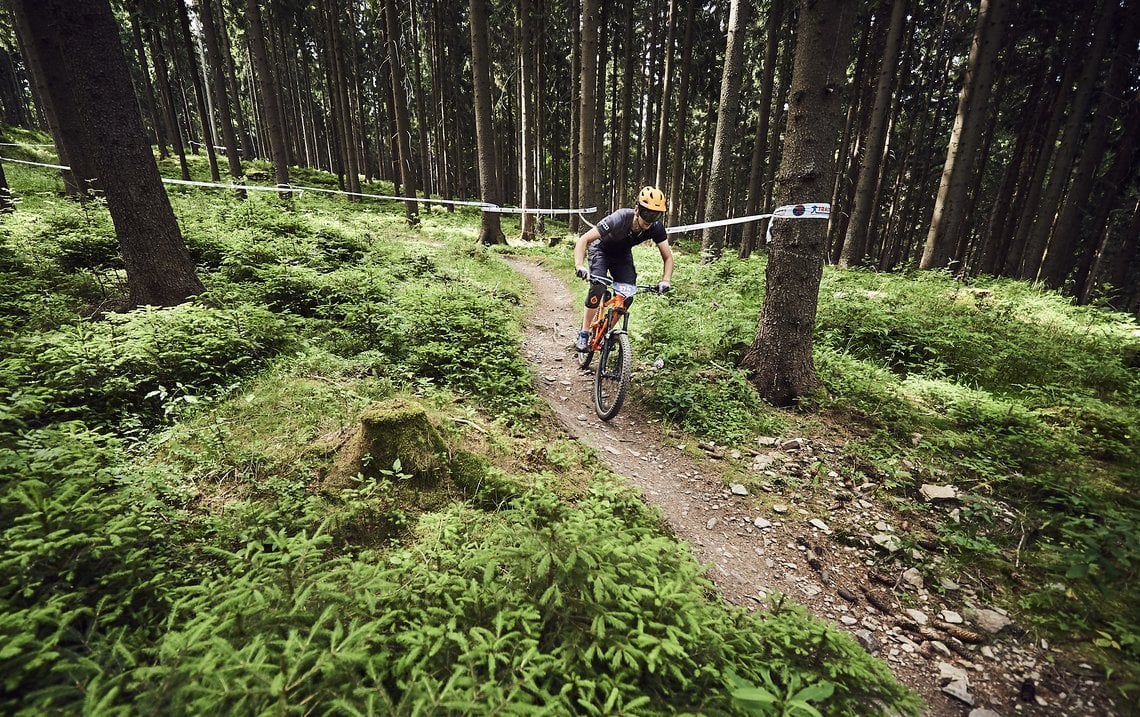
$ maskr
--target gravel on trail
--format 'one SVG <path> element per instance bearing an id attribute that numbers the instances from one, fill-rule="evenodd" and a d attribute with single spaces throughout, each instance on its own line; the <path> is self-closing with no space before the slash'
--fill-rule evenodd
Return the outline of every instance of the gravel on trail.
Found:
<path id="1" fill-rule="evenodd" d="M 618 415 L 606 423 L 596 418 L 592 401 L 593 372 L 579 369 L 572 346 L 581 322 L 585 286 L 569 288 L 556 273 L 527 258 L 509 257 L 506 262 L 533 284 L 533 300 L 524 323 L 522 349 L 539 392 L 569 435 L 591 447 L 610 470 L 640 489 L 648 503 L 658 507 L 673 535 L 688 544 L 727 602 L 751 610 L 763 610 L 768 593 L 784 593 L 836 627 L 851 632 L 864 647 L 887 662 L 899 680 L 917 691 L 928 705 L 923 714 L 938 717 L 1037 715 L 1105 716 L 1118 714 L 1089 665 L 1060 667 L 1059 655 L 1021 629 L 1000 610 L 993 610 L 971 586 L 943 578 L 935 590 L 917 569 L 885 568 L 873 557 L 899 548 L 892 531 L 901 519 L 876 499 L 873 487 L 845 485 L 839 471 L 842 436 L 761 437 L 751 446 L 727 447 L 687 443 L 630 397 Z M 814 491 L 763 491 L 727 484 L 723 477 L 728 463 L 771 476 L 828 476 Z M 835 540 L 836 531 L 867 535 L 866 547 Z M 915 554 L 911 564 L 936 556 Z M 630 322 L 637 322 L 636 304 Z"/>

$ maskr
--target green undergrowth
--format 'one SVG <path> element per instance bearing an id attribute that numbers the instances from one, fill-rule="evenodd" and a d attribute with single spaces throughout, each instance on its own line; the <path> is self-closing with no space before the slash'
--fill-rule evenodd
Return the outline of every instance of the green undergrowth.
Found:
<path id="1" fill-rule="evenodd" d="M 934 540 L 952 564 L 985 571 L 996 601 L 1016 611 L 1023 622 L 1098 659 L 1126 693 L 1136 691 L 1140 678 L 1140 546 L 1136 537 L 1140 514 L 1140 326 L 1129 316 L 1072 304 L 1065 297 L 1014 281 L 981 279 L 965 284 L 939 273 L 882 274 L 826 268 L 821 288 L 815 346 L 815 365 L 829 396 L 818 404 L 778 413 L 762 403 L 736 364 L 754 339 L 764 286 L 764 256 L 742 261 L 730 256 L 707 266 L 679 250 L 673 292 L 663 301 L 644 299 L 633 309 L 634 343 L 644 400 L 686 431 L 730 445 L 755 446 L 754 436 L 838 431 L 843 438 L 847 483 L 881 482 L 900 509 L 925 530 L 904 538 L 910 543 Z M 961 523 L 925 508 L 918 491 L 923 483 L 953 484 L 961 493 Z M 637 255 L 641 273 L 652 276 L 659 269 L 655 250 Z M 569 249 L 558 248 L 541 252 L 568 268 Z"/>
<path id="2" fill-rule="evenodd" d="M 244 202 L 227 193 L 173 187 L 172 202 L 207 293 L 179 307 L 124 310 L 125 280 L 105 206 L 62 199 L 58 179 L 37 170 L 13 168 L 8 179 L 24 203 L 0 222 L 3 328 L 0 337 L 0 712 L 7 714 L 257 713 L 392 714 L 552 713 L 721 714 L 755 713 L 739 695 L 751 685 L 799 695 L 829 715 L 917 714 L 919 701 L 852 640 L 782 600 L 754 613 L 726 608 L 701 568 L 630 488 L 603 473 L 591 452 L 557 432 L 542 412 L 519 348 L 525 281 L 507 269 L 495 253 L 475 245 L 477 214 L 433 209 L 416 229 L 406 228 L 399 203 L 334 199 L 309 191 L 284 209 L 273 193 L 252 193 Z M 392 398 L 421 404 L 448 448 L 446 480 L 415 486 L 398 461 L 332 482 L 366 407 Z M 328 175 L 297 171 L 296 184 L 335 187 Z M 190 158 L 195 179 L 207 177 L 202 158 Z M 246 169 L 254 182 L 268 168 L 256 163 Z M 167 176 L 178 176 L 176 163 L 160 163 Z"/>

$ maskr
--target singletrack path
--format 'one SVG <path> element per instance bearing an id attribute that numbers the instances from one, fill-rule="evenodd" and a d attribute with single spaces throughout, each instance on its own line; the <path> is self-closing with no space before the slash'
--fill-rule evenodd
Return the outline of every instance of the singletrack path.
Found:
<path id="1" fill-rule="evenodd" d="M 594 449 L 611 470 L 642 490 L 647 502 L 658 507 L 673 534 L 691 546 L 696 560 L 711 566 L 709 574 L 727 602 L 750 609 L 762 609 L 765 593 L 784 592 L 818 616 L 856 635 L 860 642 L 887 661 L 899 680 L 921 693 L 931 717 L 967 717 L 973 708 L 941 691 L 947 671 L 958 670 L 967 678 L 974 703 L 974 717 L 1022 715 L 1113 715 L 1088 676 L 1063 672 L 1049 665 L 1043 650 L 1027 637 L 1012 638 L 1005 631 L 987 646 L 986 655 L 943 634 L 937 646 L 899 626 L 911 620 L 895 597 L 902 589 L 870 584 L 867 561 L 873 553 L 831 540 L 832 530 L 848 523 L 889 518 L 872 496 L 845 499 L 842 478 L 826 468 L 839 460 L 838 448 L 829 444 L 828 436 L 803 437 L 798 445 L 785 446 L 789 437 L 780 437 L 777 446 L 742 452 L 706 445 L 700 451 L 666 429 L 631 393 L 618 415 L 608 423 L 598 420 L 593 409 L 592 386 L 596 355 L 588 371 L 579 370 L 572 347 L 581 319 L 585 285 L 568 287 L 556 273 L 527 258 L 507 257 L 508 264 L 531 282 L 534 289 L 521 348 L 532 370 L 538 390 L 568 434 Z M 770 468 L 802 482 L 807 475 L 828 474 L 835 484 L 817 486 L 811 496 L 791 490 L 753 495 L 734 495 L 723 477 L 728 462 L 761 462 L 782 451 Z M 935 623 L 939 618 L 943 596 L 922 590 L 915 602 Z M 867 591 L 891 601 L 886 610 L 874 608 Z M 1034 680 L 1035 695 L 1023 700 L 1026 680 Z M 634 344 L 634 387 L 638 380 L 638 346 Z M 966 596 L 964 606 L 952 602 L 947 606 L 959 611 L 973 601 Z M 954 650 L 931 649 L 946 643 Z M 639 320 L 636 304 L 630 322 Z"/>

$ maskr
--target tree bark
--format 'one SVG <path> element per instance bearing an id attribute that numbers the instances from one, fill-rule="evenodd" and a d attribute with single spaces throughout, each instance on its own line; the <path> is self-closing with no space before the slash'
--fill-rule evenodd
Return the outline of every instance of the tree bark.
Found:
<path id="1" fill-rule="evenodd" d="M 1059 80 L 1054 79 L 1048 85 L 1047 123 L 1030 138 L 1024 181 L 1019 181 L 1018 198 L 1019 212 L 1010 219 L 1008 249 L 1000 272 L 1008 277 L 1019 275 L 1030 232 L 1046 182 L 1049 167 L 1055 151 L 1056 139 L 1066 112 L 1071 103 L 1074 83 L 1079 73 L 1085 44 L 1091 27 L 1095 6 L 1079 5 L 1075 20 L 1063 35 L 1069 40 L 1059 59 L 1065 65 Z M 1055 79 L 1057 71 L 1050 68 L 1048 76 Z"/>
<path id="2" fill-rule="evenodd" d="M 0 48 L 0 102 L 3 106 L 4 122 L 9 125 L 31 128 L 31 123 L 25 100 L 23 85 L 17 74 L 16 66 L 11 55 L 7 49 Z"/>
<path id="3" fill-rule="evenodd" d="M 66 73 L 63 59 L 54 54 L 45 55 L 48 49 L 32 46 L 37 32 L 27 25 L 26 14 L 12 7 L 18 36 L 21 43 L 22 52 L 31 76 L 34 95 L 39 99 L 54 141 L 55 148 L 60 165 L 70 167 L 61 171 L 67 195 L 86 200 L 89 192 L 99 174 L 82 145 L 72 146 L 84 136 L 85 127 L 76 106 L 67 103 L 61 104 L 53 88 L 66 87 L 70 80 Z"/>
<path id="4" fill-rule="evenodd" d="M 675 42 L 677 0 L 669 0 L 669 6 L 667 20 L 665 59 L 663 78 L 661 109 L 658 113 L 658 123 L 656 149 L 656 167 L 654 183 L 660 189 L 665 181 L 665 167 L 667 131 L 671 114 L 670 105 L 674 74 Z"/>
<path id="5" fill-rule="evenodd" d="M 166 57 L 159 33 L 153 26 L 148 29 L 148 38 L 155 68 L 156 78 L 159 88 L 159 97 L 166 126 L 167 133 L 171 140 L 173 150 L 179 160 L 181 180 L 190 181 L 189 167 L 186 158 L 186 153 L 177 113 L 173 91 L 170 84 Z"/>
<path id="6" fill-rule="evenodd" d="M 897 62 L 908 0 L 894 0 L 888 33 L 883 51 L 870 123 L 863 146 L 862 155 L 863 159 L 855 195 L 855 200 L 838 264 L 843 268 L 863 265 L 866 253 L 869 227 L 872 212 L 876 210 L 873 201 L 879 181 L 880 169 L 889 123 L 889 113 L 894 76 L 897 71 Z"/>
<path id="7" fill-rule="evenodd" d="M 423 210 L 429 214 L 431 210 L 430 198 L 434 190 L 434 185 L 430 158 L 432 153 L 427 131 L 428 122 L 424 102 L 423 79 L 420 47 L 425 47 L 420 38 L 417 9 L 413 5 L 409 12 L 411 19 L 411 35 L 416 49 L 411 51 L 413 79 L 409 83 L 409 88 L 413 96 L 416 110 L 416 123 L 419 153 L 419 185 L 424 194 Z"/>
<path id="8" fill-rule="evenodd" d="M 1081 303 L 1088 303 L 1099 272 L 1110 233 L 1106 227 L 1110 213 L 1122 201 L 1127 185 L 1127 177 L 1140 161 L 1136 148 L 1140 145 L 1140 134 L 1133 129 L 1140 125 L 1140 91 L 1131 98 L 1129 111 L 1122 124 L 1122 137 L 1116 146 L 1116 153 L 1110 168 L 1099 184 L 1105 188 L 1103 195 L 1086 223 L 1086 230 L 1092 244 L 1091 248 L 1082 255 L 1074 281 L 1074 292 Z"/>
<path id="9" fill-rule="evenodd" d="M 597 181 L 596 174 L 597 158 L 595 146 L 599 27 L 600 0 L 582 0 L 581 39 L 582 54 L 580 78 L 579 131 L 578 141 L 579 171 L 577 206 L 582 209 L 597 206 Z"/>
<path id="10" fill-rule="evenodd" d="M 221 23 L 219 33 L 221 44 L 222 55 L 226 68 L 227 84 L 231 100 L 232 116 L 235 122 L 241 141 L 240 153 L 242 159 L 247 160 L 257 158 L 254 148 L 247 121 L 243 112 L 241 99 L 243 95 L 238 84 L 236 69 L 232 48 L 225 20 L 225 3 L 218 5 L 218 13 Z"/>
<path id="11" fill-rule="evenodd" d="M 131 305 L 176 305 L 204 290 L 184 243 L 155 162 L 131 82 L 126 56 L 120 41 L 118 25 L 107 0 L 14 0 L 10 5 L 18 19 L 27 49 L 43 63 L 54 67 L 53 76 L 64 83 L 52 82 L 47 88 L 54 104 L 71 106 L 81 122 L 79 135 L 67 143 L 88 154 L 97 172 L 116 231 L 125 265 Z"/>
<path id="12" fill-rule="evenodd" d="M 213 0 L 200 0 L 200 13 L 205 40 L 207 59 L 209 66 L 209 78 L 214 91 L 214 96 L 221 126 L 223 142 L 226 150 L 229 173 L 235 180 L 244 177 L 233 121 L 230 103 L 227 94 L 220 41 L 214 13 Z M 245 198 L 244 190 L 238 190 L 238 197 Z"/>
<path id="13" fill-rule="evenodd" d="M 259 0 L 246 0 L 246 17 L 249 26 L 248 33 L 257 81 L 258 96 L 264 111 L 266 128 L 278 187 L 287 187 L 289 183 L 288 151 L 285 134 L 284 121 L 279 97 L 278 86 L 273 76 L 266 45 Z M 292 200 L 292 192 L 282 191 L 279 196 L 284 200 Z"/>
<path id="14" fill-rule="evenodd" d="M 729 25 L 721 85 L 715 138 L 709 180 L 708 195 L 704 213 L 704 221 L 718 220 L 727 217 L 729 184 L 731 177 L 732 153 L 735 142 L 740 103 L 739 99 L 746 29 L 748 21 L 748 0 L 732 0 L 730 8 Z M 719 259 L 723 250 L 726 231 L 721 227 L 706 228 L 702 232 L 701 260 L 704 264 Z"/>
<path id="15" fill-rule="evenodd" d="M 1021 265 L 1020 276 L 1031 281 L 1038 278 L 1055 219 L 1059 210 L 1063 193 L 1068 184 L 1073 163 L 1081 142 L 1082 128 L 1097 80 L 1113 22 L 1116 15 L 1117 0 L 1107 0 L 1100 4 L 1092 47 L 1085 55 L 1082 70 L 1060 143 L 1054 156 L 1052 169 L 1028 235 Z"/>
<path id="16" fill-rule="evenodd" d="M 784 0 L 773 0 L 767 19 L 765 53 L 759 100 L 757 107 L 757 123 L 754 137 L 745 212 L 746 217 L 756 215 L 760 210 L 763 188 L 763 183 L 768 161 L 768 135 L 772 109 L 772 96 L 779 41 L 779 33 L 784 12 Z M 739 253 L 740 258 L 748 258 L 754 249 L 761 222 L 750 222 L 744 225 Z"/>
<path id="17" fill-rule="evenodd" d="M 1140 12 L 1126 11 L 1125 26 L 1119 36 L 1117 50 L 1113 56 L 1108 76 L 1101 90 L 1100 98 L 1092 114 L 1092 124 L 1086 135 L 1080 157 L 1055 225 L 1040 277 L 1048 288 L 1059 289 L 1069 274 L 1072 267 L 1077 264 L 1075 253 L 1081 232 L 1077 221 L 1086 212 L 1093 187 L 1093 180 L 1103 161 L 1112 124 L 1126 104 L 1121 97 L 1137 54 L 1137 18 Z M 1136 133 L 1136 126 L 1132 124 L 1132 136 Z"/>
<path id="18" fill-rule="evenodd" d="M 419 222 L 418 209 L 416 199 L 416 188 L 413 172 L 410 142 L 410 123 L 407 110 L 407 97 L 404 87 L 403 63 L 399 41 L 400 26 L 395 4 L 395 0 L 385 0 L 385 11 L 388 45 L 388 54 L 392 92 L 398 138 L 397 144 L 403 192 L 405 199 L 405 215 L 408 226 L 416 226 Z"/>
<path id="19" fill-rule="evenodd" d="M 129 18 L 131 29 L 132 48 L 139 67 L 141 69 L 143 94 L 141 98 L 146 117 L 153 129 L 155 143 L 158 147 L 160 158 L 166 158 L 168 154 L 163 128 L 163 124 L 156 107 L 154 90 L 142 36 L 141 25 L 136 6 L 129 13 Z"/>
<path id="20" fill-rule="evenodd" d="M 520 0 L 519 5 L 520 30 L 519 34 L 520 98 L 520 158 L 522 187 L 521 196 L 521 205 L 524 211 L 520 217 L 522 241 L 532 242 L 535 237 L 535 215 L 527 213 L 525 210 L 534 208 L 536 203 L 536 176 L 537 164 L 535 156 L 536 147 L 534 99 L 534 76 L 535 70 L 531 48 L 534 31 L 529 0 Z"/>
<path id="21" fill-rule="evenodd" d="M 779 205 L 815 201 L 829 189 L 835 166 L 834 151 L 841 121 L 840 102 L 854 20 L 855 8 L 843 0 L 801 0 L 784 154 L 780 168 Z M 765 281 L 765 295 L 755 340 L 740 362 L 761 395 L 775 406 L 787 406 L 821 386 L 813 363 L 812 344 L 827 232 L 825 221 L 809 219 L 776 220 Z"/>
<path id="22" fill-rule="evenodd" d="M 969 171 L 980 141 L 1001 41 L 1009 0 L 980 0 L 977 23 L 959 101 L 935 206 L 920 265 L 922 269 L 946 268 L 951 264 L 963 225 L 968 193 L 973 179 Z"/>
<path id="23" fill-rule="evenodd" d="M 491 105 L 489 38 L 487 20 L 489 14 L 487 0 L 469 0 L 470 18 L 471 51 L 478 151 L 479 178 L 481 201 L 495 205 L 499 204 L 497 169 L 492 136 L 494 129 L 492 124 Z M 482 211 L 479 243 L 486 245 L 505 244 L 505 237 L 501 227 L 500 212 Z"/>
<path id="24" fill-rule="evenodd" d="M 671 152 L 672 162 L 668 192 L 668 222 L 673 225 L 679 220 L 683 162 L 689 103 L 692 51 L 695 13 L 698 2 L 687 3 L 684 38 L 682 44 L 682 58 L 681 62 L 682 74 L 679 90 L 679 96 L 676 112 L 678 117 L 674 130 Z"/>
<path id="25" fill-rule="evenodd" d="M 214 143 L 213 117 L 210 110 L 202 77 L 199 71 L 199 64 L 196 60 L 197 54 L 190 30 L 188 11 L 184 0 L 174 0 L 176 7 L 181 30 L 181 36 L 188 60 L 188 65 L 203 131 L 203 141 L 207 154 L 210 170 L 210 174 L 212 182 L 220 182 L 220 176 Z"/>

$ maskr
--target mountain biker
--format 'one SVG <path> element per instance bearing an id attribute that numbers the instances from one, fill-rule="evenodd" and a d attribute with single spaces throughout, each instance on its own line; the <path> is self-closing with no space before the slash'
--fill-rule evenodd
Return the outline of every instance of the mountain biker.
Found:
<path id="1" fill-rule="evenodd" d="M 608 273 L 613 282 L 636 284 L 636 271 L 631 248 L 651 238 L 661 254 L 663 263 L 662 276 L 657 288 L 663 293 L 669 289 L 674 262 L 672 252 L 662 220 L 666 209 L 665 196 L 661 190 L 652 186 L 645 186 L 639 191 L 634 208 L 621 208 L 599 221 L 597 225 L 578 238 L 573 251 L 577 276 L 584 279 L 591 275 L 604 276 Z M 596 314 L 606 289 L 604 285 L 592 284 L 586 299 L 583 323 L 575 346 L 580 351 L 586 348 L 589 336 L 588 329 Z M 626 307 L 632 302 L 632 297 L 626 297 Z M 586 263 L 587 249 L 589 258 L 588 269 Z"/>

